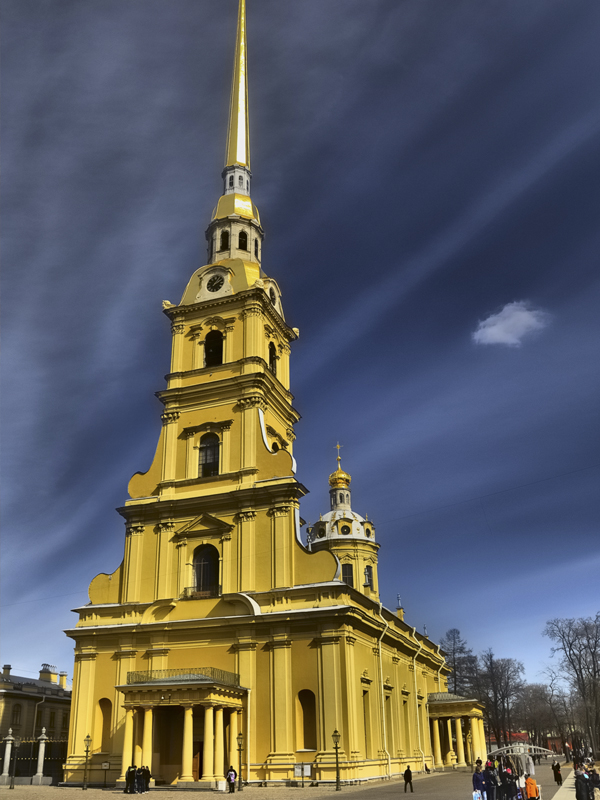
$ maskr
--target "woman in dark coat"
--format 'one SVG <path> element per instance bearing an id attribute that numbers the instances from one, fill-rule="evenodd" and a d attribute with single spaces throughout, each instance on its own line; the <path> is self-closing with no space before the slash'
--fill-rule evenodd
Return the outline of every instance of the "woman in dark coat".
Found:
<path id="1" fill-rule="evenodd" d="M 552 768 L 554 776 L 555 781 L 559 786 L 562 785 L 562 777 L 560 763 L 557 761 L 553 763 Z"/>
<path id="2" fill-rule="evenodd" d="M 482 800 L 484 800 L 484 794 L 486 791 L 486 782 L 485 778 L 484 773 L 481 772 L 481 768 L 478 764 L 472 777 L 473 787 L 473 791 L 480 791 Z"/>

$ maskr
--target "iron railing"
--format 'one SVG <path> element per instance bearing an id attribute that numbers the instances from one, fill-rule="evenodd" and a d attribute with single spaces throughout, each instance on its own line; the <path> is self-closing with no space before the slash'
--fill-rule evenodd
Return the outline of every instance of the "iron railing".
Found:
<path id="1" fill-rule="evenodd" d="M 218 683 L 231 686 L 239 686 L 239 674 L 212 667 L 201 667 L 197 668 L 186 668 L 127 672 L 127 684 L 141 684 L 171 682 L 204 683 Z"/>
<path id="2" fill-rule="evenodd" d="M 221 585 L 216 585 L 211 586 L 206 589 L 200 590 L 195 587 L 188 587 L 184 588 L 180 596 L 180 599 L 199 599 L 219 597 L 221 594 Z"/>

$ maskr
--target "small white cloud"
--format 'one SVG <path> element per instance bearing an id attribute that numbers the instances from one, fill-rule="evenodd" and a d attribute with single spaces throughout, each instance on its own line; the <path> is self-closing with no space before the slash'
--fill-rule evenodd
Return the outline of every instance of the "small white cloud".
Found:
<path id="1" fill-rule="evenodd" d="M 499 344 L 515 347 L 520 347 L 524 336 L 533 332 L 541 330 L 550 323 L 550 315 L 543 310 L 531 308 L 530 304 L 526 301 L 516 301 L 507 304 L 498 312 L 479 322 L 476 331 L 472 333 L 472 338 L 475 343 L 484 345 Z"/>

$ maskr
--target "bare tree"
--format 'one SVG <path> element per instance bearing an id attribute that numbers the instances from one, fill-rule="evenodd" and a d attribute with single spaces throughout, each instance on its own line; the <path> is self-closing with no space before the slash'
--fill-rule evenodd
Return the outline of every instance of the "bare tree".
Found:
<path id="1" fill-rule="evenodd" d="M 494 734 L 498 747 L 503 740 L 505 744 L 510 744 L 510 733 L 513 722 L 513 712 L 515 704 L 520 696 L 524 684 L 522 677 L 524 670 L 523 664 L 515 659 L 507 658 L 498 659 L 493 655 L 493 650 L 489 649 L 479 656 L 476 680 L 476 693 L 479 699 L 484 705 L 484 711 L 489 728 Z"/>
<path id="2" fill-rule="evenodd" d="M 558 654 L 561 658 L 561 667 L 582 703 L 587 731 L 593 751 L 597 754 L 597 744 L 600 738 L 600 611 L 595 617 L 583 618 L 557 619 L 548 621 L 544 633 L 557 645 L 551 649 L 553 655 Z"/>
<path id="3" fill-rule="evenodd" d="M 472 650 L 468 648 L 466 640 L 462 639 L 458 629 L 454 628 L 447 631 L 440 641 L 440 645 L 446 654 L 446 662 L 452 669 L 452 674 L 450 681 L 453 693 L 462 696 L 469 694 L 472 690 L 476 664 L 476 657 L 472 655 Z"/>

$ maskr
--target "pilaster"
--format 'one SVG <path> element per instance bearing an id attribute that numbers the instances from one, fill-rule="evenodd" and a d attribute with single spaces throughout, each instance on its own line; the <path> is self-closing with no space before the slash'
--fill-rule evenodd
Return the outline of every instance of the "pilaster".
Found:
<path id="1" fill-rule="evenodd" d="M 239 590 L 243 592 L 254 591 L 256 587 L 255 580 L 255 534 L 256 512 L 249 510 L 239 512 L 236 518 L 238 526 L 238 580 Z"/>

